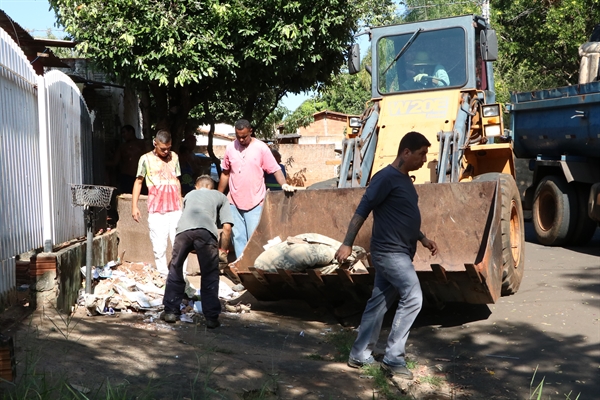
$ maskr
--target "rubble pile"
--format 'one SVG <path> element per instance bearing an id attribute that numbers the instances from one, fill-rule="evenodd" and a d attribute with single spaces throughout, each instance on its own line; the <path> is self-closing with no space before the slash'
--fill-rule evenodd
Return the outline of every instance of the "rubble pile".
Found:
<path id="1" fill-rule="evenodd" d="M 166 278 L 150 265 L 143 263 L 123 263 L 112 261 L 102 267 L 92 267 L 92 280 L 93 294 L 86 294 L 83 288 L 78 304 L 85 307 L 89 316 L 100 315 L 112 315 L 116 312 L 143 312 L 154 317 L 148 321 L 153 322 L 158 318 L 163 307 L 163 299 L 166 282 Z M 183 300 L 181 306 L 181 320 L 185 322 L 193 322 L 194 315 L 202 313 L 200 298 L 200 290 L 193 287 L 186 277 L 186 287 L 185 292 L 188 299 Z M 225 284 L 221 283 L 219 287 L 219 297 L 223 300 L 232 300 L 240 295 L 233 291 Z M 231 306 L 225 304 L 225 311 L 233 309 L 237 312 L 249 312 L 250 307 Z M 86 271 L 85 266 L 81 268 L 84 278 Z"/>

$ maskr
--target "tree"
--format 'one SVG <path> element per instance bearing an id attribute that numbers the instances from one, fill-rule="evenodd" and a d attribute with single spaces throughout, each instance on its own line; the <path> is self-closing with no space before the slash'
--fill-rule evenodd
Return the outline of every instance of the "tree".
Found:
<path id="1" fill-rule="evenodd" d="M 413 22 L 469 14 L 481 14 L 480 3 L 475 1 L 469 2 L 461 1 L 453 2 L 445 0 L 409 0 L 399 2 L 406 9 L 403 18 L 403 22 Z"/>
<path id="2" fill-rule="evenodd" d="M 224 2 L 217 0 L 163 0 L 49 0 L 59 21 L 80 44 L 78 49 L 94 60 L 99 67 L 137 86 L 141 93 L 141 104 L 147 120 L 152 117 L 155 128 L 170 127 L 176 145 L 183 133 L 189 113 L 195 108 L 206 123 L 214 123 L 217 113 L 230 122 L 241 117 L 261 122 L 287 92 L 298 93 L 312 88 L 317 82 L 326 83 L 332 79 L 332 74 L 342 62 L 348 44 L 357 25 L 355 16 L 366 1 L 334 0 L 299 0 L 293 1 L 273 0 Z M 149 133 L 150 125 L 145 125 L 145 134 Z"/>
<path id="3" fill-rule="evenodd" d="M 596 0 L 551 1 L 499 0 L 491 2 L 491 25 L 497 30 L 499 38 L 499 57 L 496 63 L 496 89 L 498 102 L 509 102 L 509 91 L 523 91 L 567 85 L 576 83 L 579 66 L 578 48 L 587 38 L 600 19 L 600 6 Z M 407 21 L 415 21 L 471 13 L 481 14 L 478 2 L 463 2 L 449 3 L 438 0 L 410 0 L 402 2 L 407 11 L 403 18 Z"/>
<path id="4" fill-rule="evenodd" d="M 493 3 L 492 18 L 499 32 L 501 56 L 497 64 L 500 76 L 499 85 L 503 100 L 508 101 L 508 91 L 522 91 L 554 87 L 577 83 L 577 75 L 579 68 L 578 47 L 585 42 L 600 19 L 600 7 L 595 0 L 551 1 L 534 2 L 519 0 L 513 1 L 501 0 Z"/>
<path id="5" fill-rule="evenodd" d="M 283 119 L 284 129 L 285 132 L 294 133 L 301 127 L 305 127 L 309 125 L 314 121 L 313 114 L 320 111 L 327 109 L 327 103 L 320 101 L 319 96 L 314 97 L 306 100 L 294 111 Z"/>

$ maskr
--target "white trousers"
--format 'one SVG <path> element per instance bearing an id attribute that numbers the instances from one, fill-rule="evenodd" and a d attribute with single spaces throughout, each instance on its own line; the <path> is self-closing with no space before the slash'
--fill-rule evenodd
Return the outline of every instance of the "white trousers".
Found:
<path id="1" fill-rule="evenodd" d="M 169 238 L 172 246 L 174 245 L 177 224 L 182 214 L 182 211 L 174 211 L 163 214 L 159 213 L 149 213 L 148 218 L 149 233 L 154 253 L 156 269 L 161 273 L 168 274 L 168 267 L 166 253 Z M 186 266 L 184 264 L 184 272 Z"/>

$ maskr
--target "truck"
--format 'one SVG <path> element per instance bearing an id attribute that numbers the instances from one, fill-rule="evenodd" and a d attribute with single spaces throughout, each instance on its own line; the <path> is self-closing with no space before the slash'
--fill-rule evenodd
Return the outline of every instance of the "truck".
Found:
<path id="1" fill-rule="evenodd" d="M 484 18 L 476 14 L 372 28 L 368 32 L 371 43 L 371 64 L 365 68 L 371 75 L 372 98 L 362 116 L 350 120 L 343 148 L 337 188 L 299 191 L 292 195 L 270 191 L 265 198 L 260 222 L 241 256 L 226 268 L 226 273 L 233 279 L 240 282 L 259 300 L 301 298 L 316 306 L 329 306 L 339 317 L 361 308 L 370 296 L 375 272 L 367 258 L 367 271 L 354 271 L 341 264 L 333 273 L 321 273 L 313 268 L 299 273 L 281 268 L 272 273 L 255 267 L 255 260 L 264 250 L 263 246 L 276 237 L 282 239 L 307 232 L 321 234 L 342 242 L 351 218 L 372 176 L 394 160 L 401 139 L 408 132 L 417 131 L 425 135 L 432 144 L 425 165 L 411 175 L 419 196 L 423 231 L 439 245 L 439 255 L 432 257 L 429 252 L 419 246 L 414 262 L 427 304 L 439 305 L 450 302 L 487 304 L 496 302 L 499 297 L 517 293 L 524 271 L 524 230 L 521 200 L 516 184 L 512 139 L 504 134 L 501 104 L 495 102 L 493 66 L 498 50 L 496 33 Z M 354 242 L 368 252 L 372 221 L 369 217 Z M 359 71 L 361 51 L 356 44 L 349 50 L 349 68 L 351 73 Z M 418 64 L 419 80 L 414 74 Z"/>
<path id="2" fill-rule="evenodd" d="M 514 151 L 517 158 L 530 159 L 529 168 L 533 172 L 532 183 L 525 192 L 523 204 L 524 209 L 531 210 L 532 222 L 537 239 L 541 244 L 551 246 L 582 245 L 588 242 L 594 234 L 600 221 L 600 83 L 598 79 L 598 60 L 600 56 L 600 36 L 597 31 L 590 40 L 579 47 L 581 57 L 579 83 L 575 85 L 527 92 L 516 92 L 511 94 L 511 102 L 505 107 L 510 117 L 510 134 L 514 140 Z"/>

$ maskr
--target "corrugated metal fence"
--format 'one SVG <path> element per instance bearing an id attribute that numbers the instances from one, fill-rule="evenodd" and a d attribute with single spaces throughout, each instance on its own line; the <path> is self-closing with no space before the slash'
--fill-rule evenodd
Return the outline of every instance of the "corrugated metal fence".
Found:
<path id="1" fill-rule="evenodd" d="M 44 247 L 50 251 L 53 245 L 84 235 L 85 227 L 81 209 L 71 207 L 70 183 L 91 183 L 92 175 L 91 151 L 92 127 L 90 115 L 79 91 L 70 78 L 58 71 L 52 71 L 44 77 L 37 76 L 21 50 L 4 31 L 0 29 L 0 304 L 4 303 L 16 286 L 15 256 L 33 249 Z"/>

